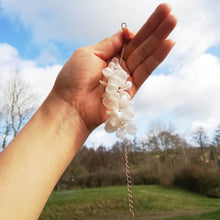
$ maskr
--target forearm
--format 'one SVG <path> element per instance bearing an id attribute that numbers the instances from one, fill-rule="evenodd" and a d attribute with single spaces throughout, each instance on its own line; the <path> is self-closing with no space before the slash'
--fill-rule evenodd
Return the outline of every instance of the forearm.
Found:
<path id="1" fill-rule="evenodd" d="M 0 219 L 16 219 L 29 220 L 38 218 L 48 198 L 56 183 L 83 143 L 87 139 L 88 133 L 75 108 L 57 97 L 52 92 L 33 117 L 16 137 L 0 155 Z"/>

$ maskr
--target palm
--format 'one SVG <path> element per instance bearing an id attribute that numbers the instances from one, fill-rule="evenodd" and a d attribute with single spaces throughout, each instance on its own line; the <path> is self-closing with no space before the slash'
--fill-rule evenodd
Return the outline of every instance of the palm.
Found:
<path id="1" fill-rule="evenodd" d="M 102 73 L 102 69 L 107 65 L 105 61 L 100 58 L 87 48 L 81 52 L 84 54 L 77 59 L 78 73 L 82 73 L 79 75 L 75 73 L 74 85 L 71 86 L 74 88 L 73 94 L 76 94 L 73 96 L 74 102 L 78 103 L 78 110 L 80 114 L 86 123 L 88 129 L 91 130 L 99 124 L 103 122 L 106 116 L 104 107 L 102 104 L 102 96 L 104 91 L 104 87 L 98 81 L 103 78 Z"/>

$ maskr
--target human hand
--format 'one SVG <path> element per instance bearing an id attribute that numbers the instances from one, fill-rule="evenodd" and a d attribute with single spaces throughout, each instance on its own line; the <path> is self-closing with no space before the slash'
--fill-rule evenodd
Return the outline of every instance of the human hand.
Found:
<path id="1" fill-rule="evenodd" d="M 111 37 L 106 39 L 95 45 L 77 49 L 64 66 L 58 76 L 54 87 L 52 91 L 63 100 L 71 105 L 79 114 L 86 128 L 90 132 L 107 118 L 106 110 L 102 103 L 102 97 L 105 88 L 98 82 L 103 79 L 102 69 L 106 67 L 110 59 L 115 56 L 120 56 L 120 52 L 125 41 L 127 42 L 122 63 L 122 67 L 127 71 L 130 76 L 128 80 L 132 81 L 133 85 L 129 92 L 132 97 L 134 96 L 142 84 L 153 71 L 166 57 L 174 44 L 174 41 L 166 39 L 170 32 L 172 31 L 176 24 L 177 20 L 174 16 L 170 14 L 170 7 L 166 4 L 160 4 L 148 20 L 136 35 L 127 28 L 123 31 L 120 31 Z"/>

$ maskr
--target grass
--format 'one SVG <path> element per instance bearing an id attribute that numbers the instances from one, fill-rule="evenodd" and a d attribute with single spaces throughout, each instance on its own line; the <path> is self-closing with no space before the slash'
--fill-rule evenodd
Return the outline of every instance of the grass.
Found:
<path id="1" fill-rule="evenodd" d="M 54 192 L 51 195 L 45 207 L 39 220 L 68 220 L 89 219 L 94 220 L 109 219 L 109 220 L 113 219 L 118 220 L 129 219 L 129 215 L 126 186 L 119 186 L 117 187 L 112 187 L 89 189 Z M 136 219 L 149 219 L 184 220 L 215 220 L 220 219 L 220 199 L 208 198 L 204 196 L 186 191 L 176 188 L 167 188 L 160 186 L 133 186 L 134 195 Z"/>
<path id="2" fill-rule="evenodd" d="M 219 220 L 220 218 L 220 210 L 215 210 L 217 211 L 206 212 L 201 214 L 187 215 L 176 217 L 166 218 L 163 220 Z"/>

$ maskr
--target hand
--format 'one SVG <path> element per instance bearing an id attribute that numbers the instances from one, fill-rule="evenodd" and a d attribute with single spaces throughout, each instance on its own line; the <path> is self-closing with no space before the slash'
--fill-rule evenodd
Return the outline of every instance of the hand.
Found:
<path id="1" fill-rule="evenodd" d="M 127 44 L 125 50 L 124 59 L 122 63 L 123 68 L 129 73 L 133 86 L 129 92 L 133 97 L 143 83 L 153 71 L 164 59 L 168 54 L 175 43 L 171 40 L 165 40 L 176 24 L 177 20 L 174 16 L 170 14 L 170 7 L 166 4 L 160 4 L 148 20 L 136 35 L 127 28 L 123 31 L 120 31 L 111 37 L 104 40 L 96 45 L 86 47 L 76 50 L 72 56 L 64 66 L 59 74 L 52 92 L 68 103 L 76 109 L 89 132 L 90 132 L 106 119 L 106 110 L 102 103 L 102 96 L 104 92 L 104 88 L 98 81 L 103 79 L 102 69 L 106 67 L 110 59 L 115 56 L 119 56 L 123 45 L 126 40 Z"/>

